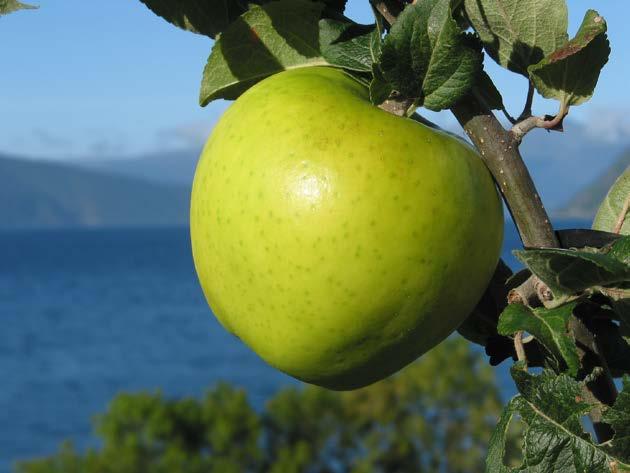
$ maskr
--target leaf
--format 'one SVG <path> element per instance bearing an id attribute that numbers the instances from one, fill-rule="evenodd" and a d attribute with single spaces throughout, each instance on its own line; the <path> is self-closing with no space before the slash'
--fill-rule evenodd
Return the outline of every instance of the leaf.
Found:
<path id="1" fill-rule="evenodd" d="M 271 0 L 140 0 L 153 12 L 167 21 L 185 30 L 215 38 L 242 14 L 248 11 L 248 3 L 260 4 L 267 3 Z M 346 0 L 323 0 L 327 12 L 334 13 L 342 13 L 345 8 Z"/>
<path id="2" fill-rule="evenodd" d="M 306 0 L 280 0 L 261 5 L 252 5 L 249 10 L 229 25 L 215 43 L 204 71 L 199 101 L 203 107 L 217 98 L 235 99 L 252 85 L 269 76 L 287 69 L 314 66 L 333 66 L 359 72 L 371 72 L 372 62 L 370 47 L 374 25 L 359 25 L 353 22 L 321 18 L 324 5 Z"/>
<path id="3" fill-rule="evenodd" d="M 252 5 L 250 10 L 233 22 L 215 43 L 204 71 L 200 96 L 200 102 L 203 107 L 216 98 L 234 99 L 254 84 L 271 75 L 292 68 L 329 64 L 321 57 L 319 42 L 319 20 L 324 5 L 304 0 L 278 0 L 262 6 Z"/>
<path id="4" fill-rule="evenodd" d="M 509 468 L 505 465 L 503 459 L 506 453 L 506 446 L 509 426 L 513 418 L 517 413 L 518 397 L 509 402 L 503 411 L 497 425 L 494 430 L 490 439 L 488 449 L 488 453 L 486 459 L 486 473 L 510 473 L 518 469 Z"/>
<path id="5" fill-rule="evenodd" d="M 479 95 L 484 102 L 486 106 L 493 110 L 502 110 L 504 107 L 503 100 L 501 94 L 488 74 L 483 70 L 482 70 L 474 87 L 475 92 Z"/>
<path id="6" fill-rule="evenodd" d="M 511 269 L 507 266 L 503 260 L 499 260 L 492 278 L 478 303 L 471 313 L 458 328 L 457 330 L 462 336 L 468 340 L 483 346 L 486 346 L 489 339 L 498 335 L 497 328 L 499 317 L 506 305 L 508 290 L 506 286 L 506 282 L 512 275 Z"/>
<path id="7" fill-rule="evenodd" d="M 609 423 L 615 432 L 615 435 L 612 440 L 610 450 L 612 454 L 617 456 L 623 461 L 630 462 L 630 376 L 623 377 L 623 390 L 619 393 L 614 405 L 605 411 L 603 418 L 604 422 Z"/>
<path id="8" fill-rule="evenodd" d="M 626 265 L 630 265 L 630 234 L 629 236 L 625 236 L 613 243 L 607 255 L 614 258 L 619 261 L 626 264 Z"/>
<path id="9" fill-rule="evenodd" d="M 425 0 L 406 6 L 384 40 L 380 62 L 380 66 L 384 76 L 404 98 L 411 99 L 431 110 L 438 111 L 450 107 L 465 95 L 475 83 L 478 74 L 481 69 L 482 55 L 475 38 L 471 35 L 462 33 L 452 16 L 449 0 Z"/>
<path id="10" fill-rule="evenodd" d="M 609 367 L 613 377 L 619 377 L 625 374 L 630 374 L 630 343 L 622 336 L 619 326 L 609 320 L 605 320 L 597 326 L 596 330 L 598 343 L 599 348 Z"/>
<path id="11" fill-rule="evenodd" d="M 383 17 L 380 13 L 372 3 L 370 3 L 373 13 L 375 20 L 375 28 L 372 33 L 370 44 L 370 50 L 372 58 L 372 63 L 377 63 L 381 55 L 382 49 L 382 40 L 385 29 Z"/>
<path id="12" fill-rule="evenodd" d="M 605 254 L 567 249 L 529 249 L 521 251 L 514 251 L 515 256 L 521 261 L 550 288 L 556 299 L 565 296 L 574 295 L 593 287 L 611 285 L 630 281 L 630 267 L 614 258 Z"/>
<path id="13" fill-rule="evenodd" d="M 331 14 L 336 13 L 343 13 L 346 6 L 347 0 L 323 0 L 323 3 L 326 5 L 325 11 Z M 312 0 L 315 1 L 322 1 L 322 0 Z M 338 16 L 337 14 L 333 16 Z"/>
<path id="14" fill-rule="evenodd" d="M 568 13 L 565 0 L 464 0 L 466 13 L 474 29 L 478 34 L 488 54 L 500 65 L 512 71 L 528 77 L 528 67 L 539 62 L 545 57 L 566 43 L 568 39 L 567 31 L 568 25 Z"/>
<path id="15" fill-rule="evenodd" d="M 533 310 L 521 304 L 509 304 L 499 318 L 498 331 L 501 335 L 512 335 L 519 331 L 526 331 L 532 335 L 549 350 L 560 364 L 565 363 L 571 376 L 575 376 L 579 368 L 579 359 L 575 343 L 569 334 L 568 325 L 570 319 L 577 304 L 571 303 L 552 309 L 537 308 Z"/>
<path id="16" fill-rule="evenodd" d="M 547 369 L 538 377 L 529 374 L 516 365 L 511 371 L 520 393 L 507 405 L 491 438 L 486 465 L 486 473 L 546 472 L 563 473 L 610 473 L 612 464 L 617 466 L 619 473 L 630 467 L 617 452 L 611 451 L 593 443 L 590 435 L 585 432 L 581 424 L 581 418 L 591 410 L 591 406 L 582 400 L 581 384 L 565 374 L 557 375 Z M 506 467 L 503 462 L 508 427 L 511 420 L 516 415 L 520 416 L 525 425 L 523 449 L 523 464 L 515 468 Z"/>
<path id="17" fill-rule="evenodd" d="M 579 105 L 592 97 L 602 69 L 608 60 L 610 48 L 606 33 L 606 21 L 595 10 L 588 10 L 576 37 L 548 55 L 538 63 L 529 67 L 528 72 L 538 92 L 544 97 L 559 100 L 564 107 Z"/>
<path id="18" fill-rule="evenodd" d="M 243 0 L 141 0 L 150 10 L 167 21 L 185 30 L 205 35 L 213 38 L 226 29 L 230 23 L 236 19 L 247 10 L 247 2 Z"/>
<path id="19" fill-rule="evenodd" d="M 319 40 L 322 56 L 329 64 L 355 71 L 372 72 L 372 60 L 371 45 L 376 25 L 361 25 L 354 23 L 329 19 L 322 19 L 319 23 Z"/>
<path id="20" fill-rule="evenodd" d="M 26 9 L 36 9 L 39 7 L 33 5 L 25 4 L 16 0 L 0 0 L 0 16 L 8 14 L 19 10 Z"/>
<path id="21" fill-rule="evenodd" d="M 370 3 L 375 19 L 375 28 L 372 33 L 370 44 L 370 51 L 372 58 L 372 79 L 369 86 L 370 100 L 375 105 L 379 105 L 389 98 L 393 91 L 391 84 L 386 80 L 380 68 L 377 64 L 382 53 L 382 38 L 385 31 L 383 16 L 377 10 L 372 3 Z"/>
<path id="22" fill-rule="evenodd" d="M 460 28 L 464 31 L 472 27 L 471 25 L 465 11 L 464 4 L 464 0 L 451 0 L 451 8 L 453 13 L 453 17 L 457 23 Z"/>
<path id="23" fill-rule="evenodd" d="M 613 231 L 616 225 L 625 203 L 630 197 L 630 165 L 615 182 L 600 206 L 596 215 L 592 228 L 598 230 L 609 231 Z M 620 233 L 624 235 L 630 235 L 630 217 L 626 217 L 622 226 Z"/>
<path id="24" fill-rule="evenodd" d="M 375 105 L 379 105 L 389 98 L 393 91 L 391 84 L 385 79 L 380 69 L 375 64 L 373 67 L 373 77 L 370 83 L 369 88 L 370 98 L 371 102 Z"/>

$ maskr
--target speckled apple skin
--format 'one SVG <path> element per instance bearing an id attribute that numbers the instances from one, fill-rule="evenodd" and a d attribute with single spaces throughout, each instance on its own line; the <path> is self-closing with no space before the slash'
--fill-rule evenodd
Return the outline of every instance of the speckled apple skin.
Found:
<path id="1" fill-rule="evenodd" d="M 476 152 L 458 140 L 406 118 L 396 117 L 370 104 L 367 89 L 339 70 L 317 67 L 281 72 L 248 89 L 222 116 L 204 148 L 195 174 L 191 206 L 191 239 L 196 270 L 209 305 L 220 322 L 271 365 L 303 381 L 338 390 L 352 389 L 368 385 L 397 371 L 447 337 L 475 307 L 496 267 L 503 237 L 503 208 L 490 175 Z"/>

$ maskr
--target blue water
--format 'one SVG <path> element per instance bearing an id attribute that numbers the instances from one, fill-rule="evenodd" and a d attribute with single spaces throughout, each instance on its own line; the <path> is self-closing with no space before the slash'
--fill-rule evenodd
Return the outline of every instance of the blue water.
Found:
<path id="1" fill-rule="evenodd" d="M 92 444 L 90 419 L 93 414 L 104 411 L 109 400 L 120 391 L 161 390 L 169 396 L 200 395 L 218 380 L 226 380 L 247 388 L 253 402 L 259 405 L 280 387 L 294 381 L 266 365 L 236 339 L 223 330 L 211 315 L 198 285 L 191 260 L 187 229 L 183 228 L 132 230 L 74 230 L 0 233 L 0 428 L 0 472 L 7 472 L 15 460 L 53 453 L 63 439 L 71 438 L 79 448 Z M 509 397 L 513 392 L 504 367 L 499 372 L 503 394 Z M 518 247 L 519 242 L 513 228 L 507 227 L 505 249 Z M 565 222 L 564 227 L 585 226 L 579 222 Z M 508 251 L 503 256 L 512 264 L 516 264 Z"/>

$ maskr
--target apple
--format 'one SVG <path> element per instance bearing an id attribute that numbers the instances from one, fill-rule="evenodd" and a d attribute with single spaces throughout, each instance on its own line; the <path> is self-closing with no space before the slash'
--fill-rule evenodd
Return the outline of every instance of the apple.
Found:
<path id="1" fill-rule="evenodd" d="M 203 151 L 195 174 L 191 202 L 191 238 L 195 267 L 208 303 L 221 324 L 271 365 L 303 381 L 338 390 L 352 389 L 368 385 L 397 371 L 443 340 L 458 327 L 478 302 L 496 267 L 503 238 L 503 209 L 492 179 L 479 156 L 466 143 L 407 118 L 398 117 L 370 104 L 368 89 L 341 71 L 321 66 L 281 72 L 255 85 L 234 102 L 218 122 Z"/>

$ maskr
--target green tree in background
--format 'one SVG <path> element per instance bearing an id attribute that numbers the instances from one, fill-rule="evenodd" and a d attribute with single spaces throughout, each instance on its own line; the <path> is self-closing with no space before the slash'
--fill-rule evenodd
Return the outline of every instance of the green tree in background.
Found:
<path id="1" fill-rule="evenodd" d="M 202 400 L 187 398 L 176 400 L 166 399 L 158 393 L 121 394 L 112 401 L 107 412 L 95 418 L 96 433 L 102 441 L 102 448 L 79 453 L 67 442 L 57 454 L 48 458 L 20 463 L 16 467 L 17 473 L 205 473 L 210 472 L 233 473 L 251 472 L 298 473 L 351 472 L 355 473 L 402 472 L 458 473 L 482 471 L 489 438 L 502 406 L 493 371 L 484 361 L 481 355 L 460 339 L 451 338 L 397 375 L 361 390 L 339 393 L 311 386 L 286 388 L 269 400 L 262 412 L 257 412 L 250 404 L 244 391 L 226 384 L 220 384 L 208 392 Z M 518 451 L 512 439 L 511 452 Z"/>

